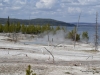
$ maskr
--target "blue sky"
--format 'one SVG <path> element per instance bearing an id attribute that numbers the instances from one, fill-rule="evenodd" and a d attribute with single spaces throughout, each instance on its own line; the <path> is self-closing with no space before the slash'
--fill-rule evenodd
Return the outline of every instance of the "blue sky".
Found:
<path id="1" fill-rule="evenodd" d="M 28 19 L 29 19 L 30 16 L 30 19 L 41 18 L 49 18 L 58 20 L 68 22 L 76 22 L 78 21 L 78 17 L 81 12 L 82 12 L 80 22 L 89 22 L 94 23 L 95 21 L 95 15 L 97 11 L 99 15 L 100 11 L 100 0 L 0 0 L 0 17 L 3 18 L 7 18 L 7 16 L 10 16 L 10 18 Z M 99 19 L 100 19 L 98 15 L 98 21 L 100 21 Z"/>

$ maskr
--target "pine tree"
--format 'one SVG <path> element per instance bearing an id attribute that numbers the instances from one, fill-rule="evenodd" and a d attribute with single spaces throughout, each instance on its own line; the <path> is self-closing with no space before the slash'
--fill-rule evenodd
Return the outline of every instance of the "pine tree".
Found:
<path id="1" fill-rule="evenodd" d="M 75 38 L 76 28 L 73 29 L 73 30 L 68 33 L 68 38 L 73 40 L 74 42 Z M 80 39 L 80 34 L 76 34 L 76 41 L 79 41 Z"/>
<path id="2" fill-rule="evenodd" d="M 8 31 L 8 26 L 7 22 L 4 26 L 4 32 L 7 33 Z"/>
<path id="3" fill-rule="evenodd" d="M 29 64 L 28 67 L 26 70 L 26 75 L 36 75 L 36 73 L 33 73 L 32 69 L 31 71 L 31 66 Z"/>
<path id="4" fill-rule="evenodd" d="M 7 23 L 8 27 L 8 33 L 9 31 L 10 22 L 9 19 L 9 15 L 8 17 Z"/>
<path id="5" fill-rule="evenodd" d="M 0 32 L 3 32 L 3 26 L 4 25 L 0 24 Z"/>
<path id="6" fill-rule="evenodd" d="M 56 28 L 56 31 L 61 30 L 61 29 L 58 25 Z"/>
<path id="7" fill-rule="evenodd" d="M 61 30 L 63 30 L 65 32 L 66 31 L 64 27 L 62 27 Z"/>
<path id="8" fill-rule="evenodd" d="M 20 32 L 21 26 L 19 22 L 18 22 L 16 26 L 16 31 L 17 33 Z"/>
<path id="9" fill-rule="evenodd" d="M 21 32 L 24 33 L 26 32 L 26 29 L 24 24 L 22 24 L 21 28 Z"/>
<path id="10" fill-rule="evenodd" d="M 82 39 L 86 40 L 87 44 L 89 39 L 88 33 L 89 32 L 83 32 L 82 35 Z"/>

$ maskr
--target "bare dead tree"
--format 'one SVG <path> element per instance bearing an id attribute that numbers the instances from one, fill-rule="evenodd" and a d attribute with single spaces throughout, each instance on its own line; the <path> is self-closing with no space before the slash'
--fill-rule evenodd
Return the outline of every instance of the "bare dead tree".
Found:
<path id="1" fill-rule="evenodd" d="M 97 23 L 98 19 L 98 12 L 96 12 L 96 22 L 95 29 L 95 33 L 94 44 L 95 50 L 98 50 L 98 21 Z"/>
<path id="2" fill-rule="evenodd" d="M 49 35 L 50 31 L 48 30 L 47 30 L 47 34 L 48 46 L 50 46 L 50 36 Z"/>
<path id="3" fill-rule="evenodd" d="M 75 49 L 76 39 L 78 28 L 79 23 L 81 14 L 83 12 L 81 12 L 79 16 L 77 26 L 75 28 L 75 38 L 74 43 L 74 47 Z"/>
<path id="4" fill-rule="evenodd" d="M 55 63 L 54 57 L 52 53 L 46 48 L 44 47 L 50 54 L 51 55 L 53 59 L 53 63 Z"/>
<path id="5" fill-rule="evenodd" d="M 16 31 L 16 24 L 14 27 L 13 36 L 13 40 L 16 44 L 17 40 L 17 36 L 18 38 Z"/>
<path id="6" fill-rule="evenodd" d="M 29 16 L 29 26 L 30 24 L 30 14 Z"/>
<path id="7" fill-rule="evenodd" d="M 30 15 L 31 17 L 31 13 L 29 16 L 29 25 L 31 25 L 31 24 L 30 21 L 31 23 Z M 33 37 L 33 33 L 31 33 L 32 38 Z"/>

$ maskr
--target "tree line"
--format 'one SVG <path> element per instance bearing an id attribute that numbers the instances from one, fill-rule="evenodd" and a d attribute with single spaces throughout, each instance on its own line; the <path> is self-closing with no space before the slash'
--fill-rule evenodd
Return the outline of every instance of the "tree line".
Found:
<path id="1" fill-rule="evenodd" d="M 4 25 L 0 24 L 0 32 L 3 33 L 1 32 L 10 33 L 14 33 L 12 32 L 19 33 L 20 32 L 24 34 L 38 34 L 42 33 L 46 31 L 53 31 L 54 33 L 58 30 L 62 30 L 60 29 L 65 30 L 62 26 L 62 28 L 58 26 L 55 28 L 54 27 L 49 25 L 50 24 L 42 25 L 35 25 L 31 24 L 33 25 L 28 25 L 20 24 L 20 22 L 14 23 L 10 23 L 9 17 L 8 15 L 8 20 L 7 21 Z"/>
<path id="2" fill-rule="evenodd" d="M 1 23 L 0 26 L 0 32 L 3 33 L 1 32 L 9 33 L 13 33 L 14 32 L 19 33 L 20 32 L 24 34 L 24 33 L 29 34 L 38 34 L 42 33 L 46 31 L 52 31 L 57 32 L 55 31 L 63 29 L 64 31 L 64 28 L 60 28 L 58 25 L 56 28 L 52 27 L 48 24 L 46 25 L 41 25 L 43 26 L 39 25 L 26 25 L 22 24 L 22 25 L 18 22 L 17 24 L 13 23 L 8 25 L 7 23 L 3 25 Z"/>
<path id="3" fill-rule="evenodd" d="M 20 22 L 14 23 L 10 23 L 9 17 L 8 15 L 8 20 L 7 21 L 4 25 L 0 24 L 0 32 L 3 33 L 1 32 L 8 33 L 16 33 L 29 34 L 38 34 L 46 32 L 54 32 L 52 33 L 56 34 L 56 31 L 60 30 L 64 30 L 62 31 L 66 32 L 66 30 L 63 26 L 62 28 L 58 26 L 55 26 L 55 27 L 48 25 L 50 24 L 42 25 L 32 25 L 34 24 L 28 25 L 20 24 Z M 74 40 L 75 40 L 75 34 L 76 32 L 75 27 L 73 30 L 68 32 L 67 37 L 68 38 Z M 89 40 L 87 39 L 89 39 L 88 32 L 83 32 L 82 34 L 82 38 L 85 39 Z M 76 41 L 79 41 L 80 39 L 80 34 L 77 34 L 76 37 Z"/>

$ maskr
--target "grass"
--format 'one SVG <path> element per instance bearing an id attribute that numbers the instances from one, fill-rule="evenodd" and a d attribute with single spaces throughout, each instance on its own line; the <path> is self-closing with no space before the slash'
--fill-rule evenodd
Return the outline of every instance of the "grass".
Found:
<path id="1" fill-rule="evenodd" d="M 82 50 L 82 51 L 92 53 L 96 53 L 100 51 L 96 50 Z"/>

